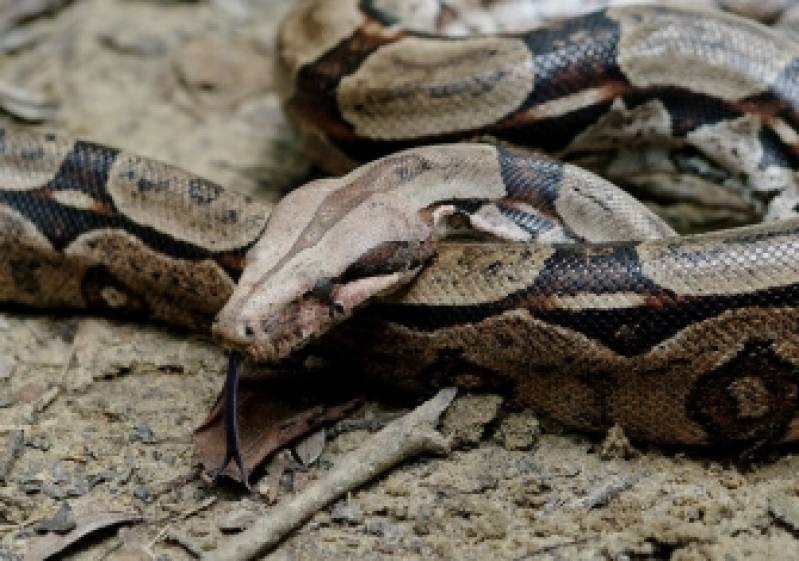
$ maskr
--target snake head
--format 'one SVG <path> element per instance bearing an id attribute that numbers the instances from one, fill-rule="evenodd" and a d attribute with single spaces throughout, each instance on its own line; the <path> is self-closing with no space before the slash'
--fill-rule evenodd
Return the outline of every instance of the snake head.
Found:
<path id="1" fill-rule="evenodd" d="M 318 180 L 291 193 L 278 204 L 270 216 L 264 234 L 247 255 L 245 269 L 232 296 L 215 321 L 212 331 L 223 345 L 244 352 L 258 362 L 275 362 L 307 344 L 353 314 L 358 307 L 376 297 L 394 290 L 410 281 L 433 254 L 433 217 L 407 207 L 407 202 L 389 186 L 397 180 L 395 167 L 337 179 Z"/>

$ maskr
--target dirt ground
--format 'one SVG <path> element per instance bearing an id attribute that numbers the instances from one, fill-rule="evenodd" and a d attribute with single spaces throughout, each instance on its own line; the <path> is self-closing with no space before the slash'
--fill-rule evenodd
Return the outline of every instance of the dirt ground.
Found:
<path id="1" fill-rule="evenodd" d="M 799 455 L 782 452 L 748 467 L 652 448 L 631 448 L 617 435 L 596 439 L 540 423 L 532 412 L 506 412 L 498 395 L 461 395 L 443 423 L 458 444 L 450 457 L 415 460 L 320 512 L 266 558 L 274 560 L 374 559 L 613 560 L 673 559 L 690 560 L 799 559 Z M 111 527 L 83 541 L 62 558 L 80 560 L 193 559 L 224 541 L 269 508 L 276 490 L 260 480 L 253 495 L 232 486 L 213 487 L 198 476 L 190 436 L 211 407 L 224 379 L 225 355 L 205 336 L 174 332 L 154 326 L 97 319 L 5 312 L 0 313 L 0 561 L 20 560 L 30 548 L 75 520 L 79 527 L 105 526 L 111 513 L 123 513 L 129 524 Z M 15 113 L 30 111 L 45 120 L 39 127 L 73 134 L 174 163 L 230 187 L 273 201 L 310 173 L 272 92 L 271 61 L 276 24 L 292 0 L 184 2 L 125 0 L 77 0 L 49 17 L 24 24 L 13 40 L 0 41 L 0 104 Z M 345 424 L 332 431 L 319 461 L 286 474 L 278 484 L 282 497 L 301 487 L 362 442 L 370 422 Z M 380 403 L 368 403 L 353 419 L 379 419 L 386 411 Z"/>

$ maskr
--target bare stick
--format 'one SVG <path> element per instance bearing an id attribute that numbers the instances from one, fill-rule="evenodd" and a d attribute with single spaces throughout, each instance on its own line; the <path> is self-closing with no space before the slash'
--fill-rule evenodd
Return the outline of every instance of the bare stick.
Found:
<path id="1" fill-rule="evenodd" d="M 456 395 L 455 388 L 447 388 L 405 416 L 393 422 L 367 440 L 361 447 L 347 455 L 333 468 L 294 497 L 276 506 L 246 530 L 204 557 L 205 561 L 243 561 L 252 559 L 264 554 L 279 543 L 286 535 L 328 504 L 402 462 L 422 453 L 445 454 L 449 452 L 449 443 L 435 428 L 440 416 L 448 407 Z"/>

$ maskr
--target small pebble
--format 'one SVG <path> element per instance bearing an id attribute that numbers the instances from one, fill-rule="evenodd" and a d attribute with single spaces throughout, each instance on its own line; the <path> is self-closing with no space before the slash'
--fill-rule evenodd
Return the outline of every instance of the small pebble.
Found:
<path id="1" fill-rule="evenodd" d="M 365 527 L 365 531 L 367 535 L 379 537 L 384 537 L 386 532 L 385 530 L 386 524 L 385 520 L 377 519 L 371 519 L 366 522 Z"/>
<path id="2" fill-rule="evenodd" d="M 53 517 L 39 522 L 34 527 L 36 532 L 42 534 L 51 532 L 63 535 L 68 533 L 76 528 L 77 524 L 71 508 L 67 502 L 62 502 L 58 511 Z"/>
<path id="3" fill-rule="evenodd" d="M 130 436 L 130 441 L 133 442 L 139 441 L 146 444 L 151 444 L 156 442 L 156 438 L 152 429 L 145 423 L 136 424 L 132 433 Z"/>
<path id="4" fill-rule="evenodd" d="M 497 436 L 506 449 L 519 451 L 524 450 L 529 450 L 535 445 L 541 432 L 540 424 L 537 418 L 530 413 L 518 413 L 509 415 L 501 422 Z"/>
<path id="5" fill-rule="evenodd" d="M 77 477 L 73 480 L 71 488 L 68 491 L 68 495 L 71 497 L 79 497 L 87 494 L 93 485 L 87 478 L 83 477 Z"/>
<path id="6" fill-rule="evenodd" d="M 426 504 L 420 506 L 417 510 L 414 518 L 413 529 L 416 535 L 422 536 L 425 535 L 429 535 L 431 531 L 430 527 L 434 512 L 432 505 Z"/>
<path id="7" fill-rule="evenodd" d="M 356 505 L 348 501 L 341 500 L 335 503 L 331 511 L 331 519 L 336 522 L 357 525 L 362 524 L 364 520 L 364 516 L 362 510 Z"/>
<path id="8" fill-rule="evenodd" d="M 153 499 L 148 489 L 144 485 L 139 485 L 134 489 L 133 494 L 134 497 L 144 502 L 151 502 Z"/>
<path id="9" fill-rule="evenodd" d="M 233 509 L 219 519 L 216 526 L 223 532 L 238 532 L 243 530 L 251 525 L 255 518 L 255 513 L 247 509 L 238 507 Z"/>
<path id="10" fill-rule="evenodd" d="M 43 481 L 36 475 L 29 474 L 21 477 L 19 483 L 20 490 L 24 493 L 28 495 L 36 494 L 41 492 L 43 488 Z"/>
<path id="11" fill-rule="evenodd" d="M 601 444 L 599 450 L 599 456 L 602 460 L 607 461 L 620 459 L 629 460 L 640 456 L 640 452 L 632 445 L 621 426 L 615 425 L 609 429 L 605 438 Z"/>
<path id="12" fill-rule="evenodd" d="M 48 451 L 51 447 L 51 443 L 46 437 L 42 436 L 34 436 L 27 442 L 27 446 L 33 449 L 43 451 Z"/>
<path id="13" fill-rule="evenodd" d="M 66 498 L 68 493 L 66 489 L 62 486 L 58 484 L 48 483 L 43 483 L 41 487 L 41 492 L 47 496 L 55 500 L 62 500 Z"/>
<path id="14" fill-rule="evenodd" d="M 457 399 L 445 413 L 442 422 L 442 430 L 443 434 L 452 438 L 454 447 L 464 447 L 475 446 L 482 440 L 487 425 L 495 419 L 504 400 L 499 396 L 491 394 L 477 394 L 475 395 L 466 395 Z"/>
<path id="15" fill-rule="evenodd" d="M 162 38 L 131 29 L 123 24 L 119 24 L 113 28 L 100 33 L 98 37 L 102 44 L 112 49 L 123 53 L 147 57 L 159 56 L 165 54 L 168 48 L 167 44 Z"/>
<path id="16" fill-rule="evenodd" d="M 0 357 L 0 381 L 7 380 L 11 377 L 16 367 L 16 360 L 10 356 L 2 354 Z"/>

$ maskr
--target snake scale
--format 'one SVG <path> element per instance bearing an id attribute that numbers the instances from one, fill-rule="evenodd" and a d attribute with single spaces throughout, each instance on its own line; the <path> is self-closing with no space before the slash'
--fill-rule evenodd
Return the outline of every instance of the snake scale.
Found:
<path id="1" fill-rule="evenodd" d="M 0 301 L 37 307 L 121 311 L 201 330 L 211 328 L 223 345 L 262 361 L 276 361 L 304 348 L 416 389 L 449 384 L 497 388 L 570 426 L 594 432 L 618 423 L 634 438 L 666 443 L 737 448 L 799 440 L 799 55 L 799 45 L 760 24 L 728 14 L 649 6 L 610 8 L 519 34 L 453 38 L 434 35 L 439 3 L 341 0 L 302 0 L 286 18 L 279 33 L 277 66 L 284 108 L 303 135 L 309 155 L 339 178 L 317 180 L 292 192 L 273 210 L 173 167 L 93 143 L 14 129 L 3 130 L 0 142 Z M 763 221 L 759 224 L 682 236 L 638 200 L 610 182 L 568 162 L 608 163 L 610 152 L 651 160 L 666 150 L 704 166 L 687 183 L 718 194 L 732 185 Z"/>

